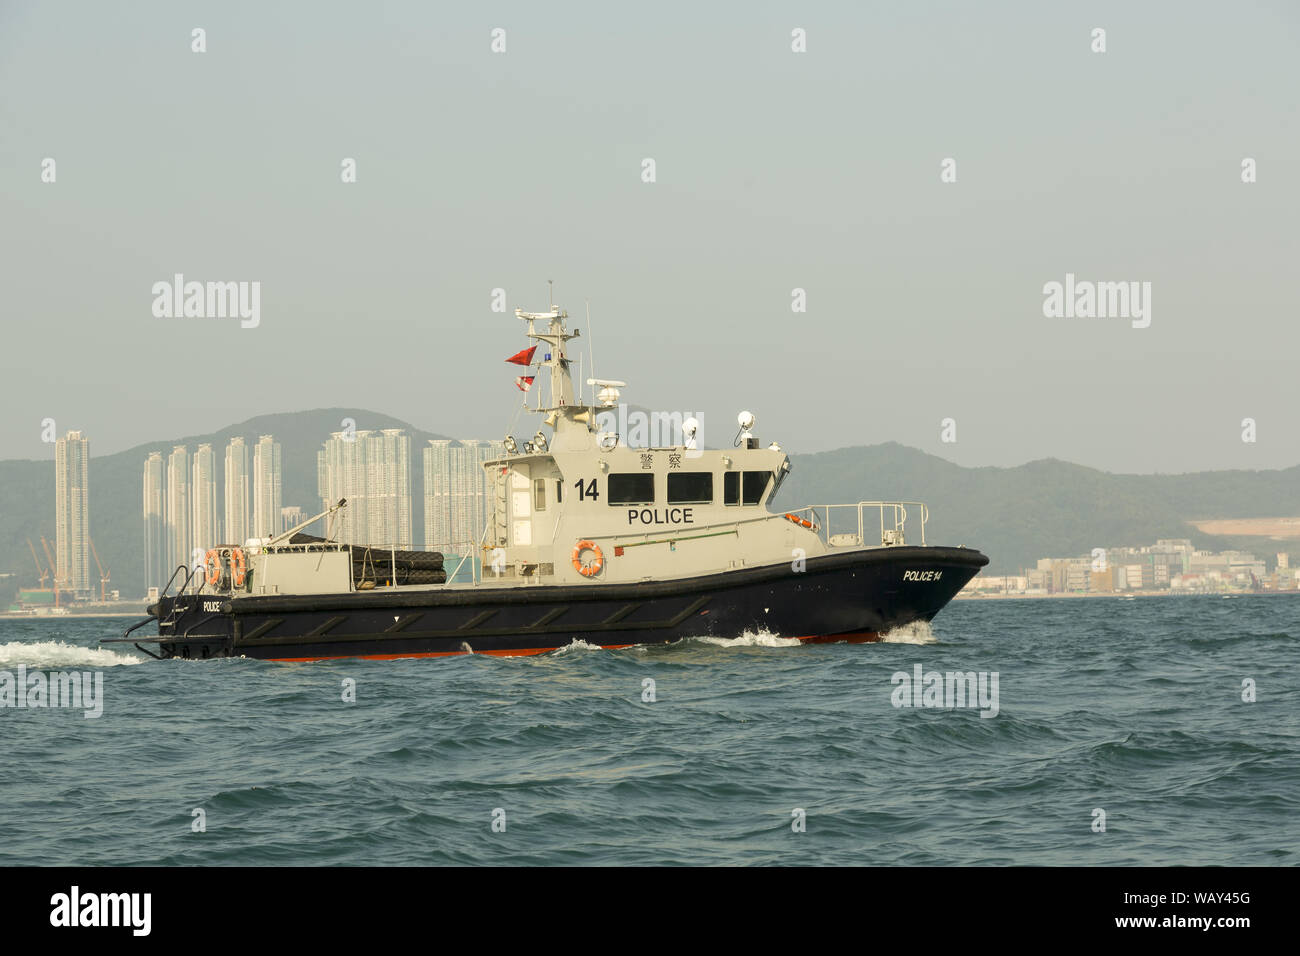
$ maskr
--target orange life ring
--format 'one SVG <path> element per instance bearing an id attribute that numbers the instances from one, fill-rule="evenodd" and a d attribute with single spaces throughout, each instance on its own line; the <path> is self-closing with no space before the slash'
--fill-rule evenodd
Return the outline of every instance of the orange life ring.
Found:
<path id="1" fill-rule="evenodd" d="M 796 515 L 791 513 L 787 513 L 783 516 L 792 522 L 811 530 L 814 527 L 813 522 L 799 517 Z"/>
<path id="2" fill-rule="evenodd" d="M 581 540 L 575 544 L 572 555 L 572 565 L 581 574 L 587 577 L 593 577 L 600 573 L 603 567 L 603 553 L 597 544 L 590 540 Z M 581 556 L 584 551 L 592 551 L 595 559 L 589 564 L 584 564 L 581 560 Z"/>
<path id="3" fill-rule="evenodd" d="M 230 553 L 232 580 L 233 586 L 237 588 L 243 586 L 245 579 L 247 568 L 245 556 L 241 548 L 233 548 Z"/>
<path id="4" fill-rule="evenodd" d="M 219 583 L 222 570 L 219 552 L 215 549 L 208 549 L 205 555 L 204 564 L 207 573 L 206 577 L 206 581 L 209 586 L 215 586 Z"/>

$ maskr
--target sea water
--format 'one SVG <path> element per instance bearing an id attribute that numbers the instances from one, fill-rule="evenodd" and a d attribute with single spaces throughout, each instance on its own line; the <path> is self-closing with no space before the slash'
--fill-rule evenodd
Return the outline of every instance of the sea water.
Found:
<path id="1" fill-rule="evenodd" d="M 125 626 L 120 619 L 0 619 L 0 678 L 9 673 L 12 692 L 0 707 L 0 864 L 369 864 L 1300 864 L 1300 596 L 958 601 L 930 625 L 909 628 L 876 645 L 806 645 L 774 634 L 688 640 L 666 647 L 606 651 L 580 643 L 548 655 L 284 664 L 247 660 L 153 661 L 126 645 L 98 645 Z M 29 673 L 102 673 L 102 714 L 71 706 L 15 706 L 18 667 Z"/>

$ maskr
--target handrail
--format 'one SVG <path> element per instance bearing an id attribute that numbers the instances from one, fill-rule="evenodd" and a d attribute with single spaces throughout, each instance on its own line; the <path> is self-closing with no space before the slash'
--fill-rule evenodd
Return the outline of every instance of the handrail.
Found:
<path id="1" fill-rule="evenodd" d="M 825 516 L 823 527 L 825 539 L 829 544 L 833 523 L 832 516 L 844 509 L 853 509 L 856 520 L 856 534 L 860 543 L 866 544 L 866 528 L 864 512 L 869 509 L 876 509 L 879 517 L 880 542 L 882 546 L 895 546 L 905 543 L 909 506 L 919 511 L 921 545 L 925 547 L 925 526 L 928 521 L 928 506 L 918 501 L 860 501 L 855 504 L 836 504 L 811 506 L 794 512 L 807 511 L 815 514 L 819 512 Z M 892 526 L 886 519 L 886 509 L 892 509 Z"/>
<path id="2" fill-rule="evenodd" d="M 165 597 L 176 577 L 179 572 L 186 571 L 186 583 L 188 583 L 189 574 L 191 573 L 187 565 L 178 565 L 173 571 L 166 584 L 160 592 L 158 599 L 160 601 Z M 183 584 L 181 590 L 183 591 L 185 584 Z"/>
<path id="3" fill-rule="evenodd" d="M 445 580 L 449 583 L 454 582 L 466 560 L 475 552 L 475 545 L 472 540 L 466 543 L 465 551 L 456 568 Z M 478 585 L 478 571 L 471 562 L 471 583 Z M 482 542 L 486 541 L 488 531 L 491 526 L 491 521 L 485 527 L 480 539 L 479 547 L 483 547 Z M 453 543 L 454 548 L 460 546 Z"/>
<path id="4" fill-rule="evenodd" d="M 904 543 L 909 506 L 919 510 L 921 546 L 925 546 L 925 525 L 928 520 L 928 507 L 920 501 L 861 501 L 854 504 L 811 505 L 778 513 L 766 512 L 759 515 L 690 528 L 681 527 L 680 534 L 665 530 L 654 531 L 598 533 L 589 535 L 592 540 L 602 541 L 650 543 L 665 540 L 682 540 L 703 536 L 698 532 L 727 533 L 746 525 L 775 520 L 786 520 L 785 514 L 807 514 L 814 524 L 820 538 L 828 544 L 833 531 L 832 516 L 842 509 L 853 509 L 858 541 L 866 545 L 864 511 L 875 508 L 879 513 L 880 546 L 891 546 Z M 885 509 L 893 509 L 892 527 L 886 524 Z M 893 540 L 887 540 L 886 531 L 893 531 Z"/>
<path id="5" fill-rule="evenodd" d="M 186 576 L 173 599 L 165 619 L 159 618 L 159 628 L 170 625 L 175 622 L 178 617 L 179 600 L 185 593 L 195 573 L 195 569 L 187 565 L 178 565 L 159 597 L 158 604 L 160 611 L 162 602 L 168 590 L 179 572 L 184 571 Z"/>
<path id="6" fill-rule="evenodd" d="M 683 526 L 672 530 L 664 528 L 652 531 L 593 533 L 586 536 L 591 540 L 626 547 L 678 542 L 729 534 L 739 534 L 742 527 L 770 521 L 787 521 L 787 515 L 807 515 L 812 525 L 811 529 L 826 546 L 835 547 L 831 540 L 837 533 L 834 519 L 849 511 L 853 517 L 850 526 L 855 532 L 856 546 L 877 547 L 891 547 L 905 545 L 908 519 L 920 522 L 920 546 L 925 546 L 925 526 L 928 520 L 928 507 L 920 501 L 864 501 L 854 503 L 811 505 L 779 512 L 766 512 L 733 520 L 690 527 Z M 867 525 L 865 514 L 874 508 L 878 514 L 878 544 L 869 544 L 866 539 Z M 447 577 L 448 583 L 452 583 L 469 555 L 467 554 Z M 484 539 L 493 524 L 490 520 L 484 532 Z M 471 584 L 476 587 L 480 582 L 476 574 Z M 487 550 L 486 545 L 480 545 L 483 551 Z"/>

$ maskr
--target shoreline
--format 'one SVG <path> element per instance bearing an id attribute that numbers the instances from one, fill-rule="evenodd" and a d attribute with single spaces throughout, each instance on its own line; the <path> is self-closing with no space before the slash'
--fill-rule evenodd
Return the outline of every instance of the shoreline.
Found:
<path id="1" fill-rule="evenodd" d="M 1068 600 L 1089 599 L 1178 598 L 1213 597 L 1229 598 L 1242 597 L 1273 597 L 1300 596 L 1300 589 L 1274 591 L 1206 592 L 1180 592 L 1164 590 L 1125 592 L 1075 592 L 1036 594 L 996 592 L 988 593 L 959 593 L 953 597 L 952 601 L 1022 600 L 1064 599 Z M 62 614 L 32 614 L 6 611 L 0 612 L 0 620 L 29 621 L 53 621 L 104 618 L 127 618 L 147 617 L 147 611 L 141 609 L 136 611 L 123 610 L 87 611 Z"/>
<path id="2" fill-rule="evenodd" d="M 63 620 L 110 617 L 115 618 L 125 618 L 146 617 L 148 612 L 142 611 L 112 610 L 108 611 L 82 612 L 72 612 L 64 614 L 35 614 L 5 611 L 0 613 L 0 620 L 58 621 Z"/>
<path id="3" fill-rule="evenodd" d="M 1068 599 L 1165 598 L 1217 597 L 1248 597 L 1261 596 L 1274 597 L 1300 595 L 1300 589 L 1256 591 L 1208 591 L 1184 592 L 1167 590 L 1096 592 L 1067 592 L 1034 594 L 997 592 L 987 593 L 958 593 L 953 600 Z"/>

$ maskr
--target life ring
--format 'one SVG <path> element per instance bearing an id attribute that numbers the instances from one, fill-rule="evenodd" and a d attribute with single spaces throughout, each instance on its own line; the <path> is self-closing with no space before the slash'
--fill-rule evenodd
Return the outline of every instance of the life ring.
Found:
<path id="1" fill-rule="evenodd" d="M 237 588 L 243 586 L 245 579 L 247 568 L 244 552 L 241 548 L 232 548 L 230 554 L 232 580 L 233 586 Z"/>
<path id="2" fill-rule="evenodd" d="M 204 560 L 204 566 L 206 570 L 206 581 L 209 586 L 215 587 L 220 581 L 222 570 L 219 552 L 215 548 L 207 550 Z"/>
<path id="3" fill-rule="evenodd" d="M 603 553 L 598 545 L 590 540 L 581 540 L 575 544 L 572 554 L 572 565 L 582 576 L 593 577 L 600 573 L 603 567 Z M 580 558 L 584 551 L 593 551 L 594 559 L 588 564 L 584 564 Z"/>
<path id="4" fill-rule="evenodd" d="M 809 529 L 812 529 L 814 526 L 813 522 L 802 518 L 792 513 L 787 513 L 783 516 L 794 523 Z"/>

